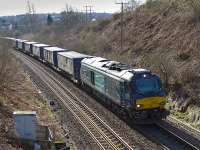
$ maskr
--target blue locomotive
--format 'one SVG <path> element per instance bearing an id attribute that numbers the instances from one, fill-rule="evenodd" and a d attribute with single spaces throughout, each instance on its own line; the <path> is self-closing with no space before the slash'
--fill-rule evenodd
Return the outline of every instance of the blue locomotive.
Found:
<path id="1" fill-rule="evenodd" d="M 165 110 L 164 107 L 166 102 L 165 93 L 162 87 L 161 82 L 159 77 L 153 74 L 149 71 L 145 69 L 133 69 L 127 65 L 122 63 L 113 61 L 98 57 L 88 58 L 84 59 L 81 63 L 81 80 L 83 84 L 104 101 L 109 104 L 113 107 L 116 107 L 118 111 L 125 111 L 129 117 L 137 119 L 148 118 L 152 119 L 157 118 L 163 118 L 165 114 Z"/>
<path id="2" fill-rule="evenodd" d="M 19 39 L 15 40 L 15 48 L 21 51 L 29 51 L 31 56 L 49 64 L 50 66 L 59 71 L 65 76 L 86 89 L 97 96 L 102 101 L 109 105 L 113 109 L 118 112 L 123 113 L 123 115 L 127 116 L 136 120 L 141 120 L 145 119 L 145 123 L 150 120 L 150 121 L 165 118 L 167 114 L 164 107 L 166 102 L 166 96 L 162 86 L 160 78 L 156 75 L 145 69 L 134 69 L 127 65 L 119 62 L 114 61 L 99 57 L 91 56 L 60 48 L 42 44 L 34 43 L 30 42 L 31 46 L 24 46 L 29 42 Z M 33 48 L 33 50 L 29 50 L 24 48 Z M 36 46 L 37 52 L 34 52 Z"/>

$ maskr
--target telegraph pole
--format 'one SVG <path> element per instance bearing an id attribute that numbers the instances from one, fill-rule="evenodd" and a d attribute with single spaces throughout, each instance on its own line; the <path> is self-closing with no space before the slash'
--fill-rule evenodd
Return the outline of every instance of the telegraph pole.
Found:
<path id="1" fill-rule="evenodd" d="M 121 2 L 120 3 L 116 3 L 116 4 L 120 4 L 121 6 L 121 33 L 120 38 L 121 36 L 120 45 L 122 51 L 123 49 L 123 44 L 124 40 L 123 42 L 124 38 L 124 29 L 123 31 L 124 21 L 123 17 L 124 15 L 124 5 L 129 3 Z"/>
<path id="2" fill-rule="evenodd" d="M 88 16 L 89 16 L 89 18 L 91 21 L 92 11 L 93 6 L 89 5 L 84 6 L 85 8 L 86 19 L 86 23 L 88 23 Z M 89 14 L 89 15 L 88 15 L 88 14 Z"/>
<path id="3" fill-rule="evenodd" d="M 90 12 L 89 18 L 91 22 L 92 14 L 92 7 L 93 6 L 89 7 L 89 14 Z"/>
<path id="4" fill-rule="evenodd" d="M 85 17 L 86 24 L 88 21 L 88 6 L 86 4 L 85 9 L 86 7 L 85 11 L 86 19 Z"/>

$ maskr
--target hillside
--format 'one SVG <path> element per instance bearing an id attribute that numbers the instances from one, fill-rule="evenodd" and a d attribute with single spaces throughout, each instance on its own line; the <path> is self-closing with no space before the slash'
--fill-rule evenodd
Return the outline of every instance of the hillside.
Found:
<path id="1" fill-rule="evenodd" d="M 124 44 L 124 49 L 120 50 L 120 15 L 116 14 L 110 19 L 106 19 L 93 22 L 85 26 L 76 26 L 70 29 L 66 28 L 61 24 L 55 24 L 44 29 L 38 34 L 29 36 L 30 39 L 34 39 L 41 42 L 56 45 L 89 54 L 109 58 L 130 64 L 134 67 L 138 67 L 147 68 L 160 75 L 169 94 L 169 105 L 172 110 L 177 110 L 186 114 L 185 119 L 199 125 L 200 112 L 199 108 L 200 104 L 199 96 L 200 80 L 200 55 L 199 50 L 200 44 L 200 4 L 198 0 L 195 1 L 179 0 L 174 1 L 170 0 L 153 0 L 138 8 L 133 12 L 126 12 L 124 22 L 124 29 L 125 33 Z M 176 112 L 181 118 L 183 115 Z"/>

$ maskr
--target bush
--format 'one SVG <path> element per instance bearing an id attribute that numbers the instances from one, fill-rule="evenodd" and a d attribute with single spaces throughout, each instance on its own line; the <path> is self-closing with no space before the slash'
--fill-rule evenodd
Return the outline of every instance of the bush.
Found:
<path id="1" fill-rule="evenodd" d="M 154 7 L 160 6 L 161 2 L 161 0 L 147 0 L 146 3 L 146 8 L 151 9 L 152 8 L 156 8 Z"/>
<path id="2" fill-rule="evenodd" d="M 180 60 L 185 61 L 189 59 L 190 57 L 191 56 L 187 53 L 180 53 L 182 54 L 178 54 L 180 55 L 178 56 Z"/>
<path id="3" fill-rule="evenodd" d="M 95 32 L 102 31 L 106 26 L 110 24 L 112 20 L 110 19 L 103 19 L 101 21 L 100 19 L 97 23 L 97 24 L 94 25 L 92 29 L 94 33 Z"/>
<path id="4" fill-rule="evenodd" d="M 200 18 L 200 0 L 190 0 L 191 5 L 194 15 L 194 16 L 199 22 Z"/>
<path id="5" fill-rule="evenodd" d="M 2 98 L 0 96 L 0 108 L 4 106 L 4 103 Z"/>
<path id="6" fill-rule="evenodd" d="M 116 20 L 120 18 L 120 13 L 116 13 L 113 15 L 113 19 Z"/>

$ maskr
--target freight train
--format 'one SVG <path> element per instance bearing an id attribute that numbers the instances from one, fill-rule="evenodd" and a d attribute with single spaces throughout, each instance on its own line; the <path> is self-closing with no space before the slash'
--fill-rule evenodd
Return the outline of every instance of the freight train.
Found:
<path id="1" fill-rule="evenodd" d="M 10 38 L 13 42 L 15 49 L 23 52 L 35 58 L 43 63 L 47 64 L 60 72 L 69 79 L 79 86 L 84 87 L 83 89 L 96 96 L 101 101 L 108 106 L 113 110 L 124 115 L 124 116 L 133 120 L 136 122 L 138 121 L 144 123 L 144 124 L 150 121 L 155 121 L 163 119 L 168 115 L 167 111 L 165 110 L 166 96 L 161 81 L 159 77 L 148 70 L 144 69 L 135 69 L 125 64 L 107 59 L 99 57 L 86 55 L 73 51 L 35 42 L 30 42 L 25 40 L 17 39 Z"/>

